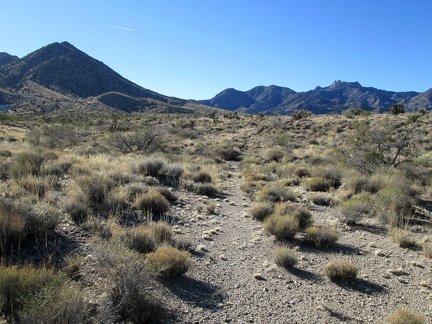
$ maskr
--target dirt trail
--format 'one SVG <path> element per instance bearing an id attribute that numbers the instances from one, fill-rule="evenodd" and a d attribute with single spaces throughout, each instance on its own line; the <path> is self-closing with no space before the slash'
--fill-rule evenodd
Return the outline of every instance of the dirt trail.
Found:
<path id="1" fill-rule="evenodd" d="M 366 227 L 360 229 L 338 228 L 342 235 L 337 246 L 326 250 L 318 250 L 297 242 L 292 243 L 292 248 L 297 245 L 299 263 L 289 272 L 275 265 L 272 260 L 272 252 L 275 246 L 273 238 L 263 234 L 261 223 L 250 218 L 247 212 L 253 203 L 239 190 L 242 180 L 238 163 L 230 162 L 231 177 L 224 181 L 224 197 L 219 199 L 197 198 L 184 192 L 181 202 L 174 212 L 182 221 L 175 227 L 176 236 L 191 239 L 194 244 L 194 265 L 185 276 L 166 284 L 167 304 L 177 315 L 169 320 L 173 323 L 363 323 L 374 323 L 386 317 L 397 309 L 407 309 L 419 313 L 428 313 L 431 303 L 427 299 L 432 297 L 432 272 L 429 261 L 420 255 L 418 251 L 403 250 L 391 244 L 380 228 Z M 352 260 L 360 267 L 359 279 L 351 285 L 340 286 L 332 283 L 322 275 L 322 266 L 334 258 L 344 258 Z M 312 212 L 315 221 L 321 223 L 335 217 L 332 208 L 313 208 Z M 215 200 L 218 205 L 216 213 L 211 215 L 196 207 Z M 389 272 L 398 268 L 406 269 L 406 275 L 398 276 Z M 383 256 L 376 251 L 381 249 Z"/>

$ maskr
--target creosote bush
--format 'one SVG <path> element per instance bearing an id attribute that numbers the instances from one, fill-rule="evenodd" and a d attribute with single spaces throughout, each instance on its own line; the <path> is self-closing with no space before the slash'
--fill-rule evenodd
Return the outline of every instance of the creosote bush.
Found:
<path id="1" fill-rule="evenodd" d="M 159 277 L 163 279 L 174 278 L 179 276 L 187 272 L 192 265 L 192 261 L 190 255 L 187 251 L 181 251 L 175 248 L 171 247 L 161 247 L 156 251 L 150 253 L 146 255 L 146 266 L 149 271 Z"/>
<path id="2" fill-rule="evenodd" d="M 310 243 L 319 248 L 324 248 L 328 247 L 332 245 L 337 241 L 339 236 L 335 228 L 327 226 L 313 226 L 306 228 L 305 232 L 306 236 L 306 241 Z"/>
<path id="3" fill-rule="evenodd" d="M 291 189 L 281 185 L 275 184 L 274 185 L 270 185 L 265 187 L 260 191 L 257 194 L 257 198 L 256 196 L 257 201 L 263 202 L 267 201 L 272 202 L 280 202 L 293 201 L 296 199 L 296 195 L 294 193 Z"/>
<path id="4" fill-rule="evenodd" d="M 331 281 L 340 282 L 352 281 L 355 280 L 358 273 L 358 269 L 351 261 L 341 259 L 337 259 L 330 262 L 324 266 L 323 270 L 325 274 Z"/>
<path id="5" fill-rule="evenodd" d="M 285 268 L 288 269 L 294 266 L 297 262 L 297 258 L 295 255 L 295 251 L 287 247 L 277 247 L 273 252 L 273 254 L 274 260 L 277 265 Z"/>

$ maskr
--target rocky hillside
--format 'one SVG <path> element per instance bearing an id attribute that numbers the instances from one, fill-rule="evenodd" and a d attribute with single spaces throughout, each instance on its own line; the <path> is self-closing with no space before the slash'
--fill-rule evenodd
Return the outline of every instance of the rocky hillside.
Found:
<path id="1" fill-rule="evenodd" d="M 305 92 L 296 92 L 288 88 L 273 86 L 259 86 L 244 92 L 233 89 L 228 89 L 223 91 L 210 100 L 199 101 L 203 104 L 218 108 L 249 113 L 278 113 L 283 115 L 292 113 L 297 110 L 308 110 L 316 114 L 333 113 L 339 113 L 348 108 L 359 108 L 379 112 L 387 111 L 393 104 L 402 103 L 409 110 L 415 110 L 421 108 L 432 109 L 432 89 L 423 93 L 411 92 L 395 92 L 377 89 L 372 87 L 364 87 L 357 82 L 350 82 L 336 81 L 327 87 L 317 87 L 313 90 Z"/>
<path id="2" fill-rule="evenodd" d="M 19 59 L 17 56 L 14 56 L 4 52 L 0 52 L 0 66 L 8 64 L 15 61 Z"/>
<path id="3" fill-rule="evenodd" d="M 160 112 L 166 111 L 185 112 L 200 108 L 200 105 L 181 99 L 168 97 L 146 89 L 124 78 L 103 63 L 93 58 L 66 42 L 50 44 L 28 55 L 9 64 L 0 66 L 0 105 L 10 105 L 12 111 L 21 114 L 40 114 L 65 110 L 99 111 L 103 112 L 156 110 Z"/>

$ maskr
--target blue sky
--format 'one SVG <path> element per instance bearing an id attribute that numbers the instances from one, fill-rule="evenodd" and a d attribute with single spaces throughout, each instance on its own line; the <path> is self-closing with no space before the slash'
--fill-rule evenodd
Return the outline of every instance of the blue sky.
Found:
<path id="1" fill-rule="evenodd" d="M 366 86 L 395 91 L 425 91 L 432 88 L 432 1 L 428 0 L 243 0 L 85 0 L 66 1 L 52 0 L 0 0 L 0 51 L 21 57 L 49 43 L 67 41 L 91 56 L 103 62 L 128 79 L 144 87 L 166 95 L 189 99 L 208 99 L 227 88 L 247 90 L 259 85 L 279 85 L 298 91 L 307 91 L 319 86 L 329 86 L 334 80 L 357 81 Z"/>

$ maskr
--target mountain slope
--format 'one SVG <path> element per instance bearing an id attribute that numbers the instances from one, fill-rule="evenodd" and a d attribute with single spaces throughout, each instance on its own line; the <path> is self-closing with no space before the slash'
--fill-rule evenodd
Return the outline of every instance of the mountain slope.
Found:
<path id="1" fill-rule="evenodd" d="M 0 52 L 0 66 L 8 64 L 20 59 L 16 56 L 14 56 L 4 52 Z"/>
<path id="2" fill-rule="evenodd" d="M 83 105 L 96 112 L 135 111 L 144 111 L 155 109 L 163 112 L 166 107 L 167 111 L 200 108 L 197 103 L 192 103 L 186 100 L 165 96 L 144 88 L 124 78 L 103 63 L 93 58 L 66 42 L 49 44 L 27 55 L 23 58 L 6 65 L 0 66 L 0 105 L 12 104 L 12 110 L 24 114 L 31 114 L 36 110 L 38 114 L 43 113 L 50 113 L 62 108 L 73 109 L 74 105 L 81 106 Z"/>
<path id="3" fill-rule="evenodd" d="M 357 82 L 348 82 L 336 81 L 327 87 L 317 87 L 313 90 L 298 93 L 288 88 L 273 86 L 264 87 L 260 86 L 244 92 L 232 89 L 223 91 L 210 100 L 199 101 L 202 103 L 213 106 L 217 103 L 216 107 L 234 111 L 242 111 L 248 113 L 270 113 L 289 114 L 297 110 L 308 110 L 316 114 L 333 113 L 339 113 L 348 108 L 358 108 L 380 112 L 386 112 L 393 104 L 402 103 L 409 110 L 417 109 L 422 107 L 428 109 L 432 109 L 432 89 L 422 94 L 415 92 L 396 92 L 381 90 L 371 87 L 363 87 Z"/>

